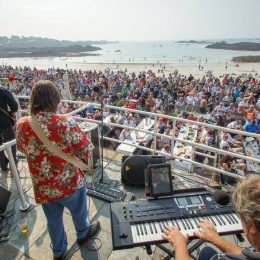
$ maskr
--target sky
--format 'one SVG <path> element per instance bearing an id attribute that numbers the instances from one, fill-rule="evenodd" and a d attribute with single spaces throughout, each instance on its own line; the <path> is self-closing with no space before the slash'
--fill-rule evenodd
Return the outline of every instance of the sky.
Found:
<path id="1" fill-rule="evenodd" d="M 1 0 L 1 13 L 0 36 L 6 36 L 10 37 L 11 35 L 44 37 L 62 40 L 97 40 L 120 41 L 138 41 L 171 40 L 239 38 L 260 38 L 260 31 L 259 27 L 260 23 L 260 0 L 108 0 L 46 0 L 42 1 L 28 0 L 19 0 L 7 1 Z"/>

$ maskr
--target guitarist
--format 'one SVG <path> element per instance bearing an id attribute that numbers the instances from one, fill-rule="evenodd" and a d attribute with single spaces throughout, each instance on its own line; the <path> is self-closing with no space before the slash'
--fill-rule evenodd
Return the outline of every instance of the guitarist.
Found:
<path id="1" fill-rule="evenodd" d="M 17 112 L 18 108 L 18 104 L 11 93 L 11 92 L 4 88 L 5 87 L 0 86 L 0 146 L 1 146 L 3 142 L 7 142 L 12 140 L 15 139 L 15 135 L 14 131 L 13 126 L 15 122 L 15 117 L 14 113 Z M 5 151 L 0 151 L 0 166 L 2 171 L 4 171 L 8 169 L 8 165 L 9 161 L 4 152 Z M 18 163 L 18 159 L 16 156 L 16 145 L 12 145 L 12 151 L 14 159 L 16 164 Z M 11 114 L 12 112 L 13 116 Z"/>

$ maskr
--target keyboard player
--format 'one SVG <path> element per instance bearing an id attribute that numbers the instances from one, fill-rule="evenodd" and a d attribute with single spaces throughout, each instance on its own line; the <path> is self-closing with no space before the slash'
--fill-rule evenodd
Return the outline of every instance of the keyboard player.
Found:
<path id="1" fill-rule="evenodd" d="M 248 176 L 239 183 L 233 194 L 233 207 L 240 217 L 245 235 L 252 246 L 254 250 L 242 249 L 220 237 L 212 223 L 207 220 L 201 220 L 197 227 L 199 231 L 195 231 L 194 235 L 201 239 L 214 245 L 224 253 L 218 254 L 215 250 L 210 247 L 203 248 L 199 256 L 199 260 L 222 260 L 237 259 L 241 260 L 260 259 L 260 176 L 256 175 L 254 176 Z M 175 250 L 175 260 L 186 260 L 190 259 L 187 248 L 188 235 L 183 235 L 177 227 L 171 227 L 167 226 L 164 230 L 163 238 L 169 241 Z"/>

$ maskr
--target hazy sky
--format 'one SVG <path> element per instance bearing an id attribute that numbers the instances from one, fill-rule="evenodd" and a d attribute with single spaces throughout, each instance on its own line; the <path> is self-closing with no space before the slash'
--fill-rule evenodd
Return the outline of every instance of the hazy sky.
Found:
<path id="1" fill-rule="evenodd" d="M 260 37 L 260 1 L 258 0 L 90 0 L 45 0 L 41 1 L 35 0 L 19 0 L 7 1 L 1 0 L 1 15 L 0 36 L 6 36 L 17 35 L 47 37 L 62 40 L 102 40 L 135 41 L 191 39 L 232 38 L 253 38 Z"/>

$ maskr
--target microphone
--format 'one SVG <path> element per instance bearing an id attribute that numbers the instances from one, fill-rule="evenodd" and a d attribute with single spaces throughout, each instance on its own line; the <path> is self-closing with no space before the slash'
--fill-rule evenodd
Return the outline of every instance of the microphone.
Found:
<path id="1" fill-rule="evenodd" d="M 214 200 L 219 204 L 223 206 L 225 206 L 230 202 L 230 198 L 228 194 L 224 191 L 222 190 L 218 190 L 205 186 L 204 185 L 205 190 L 206 190 L 212 195 L 213 195 Z"/>

